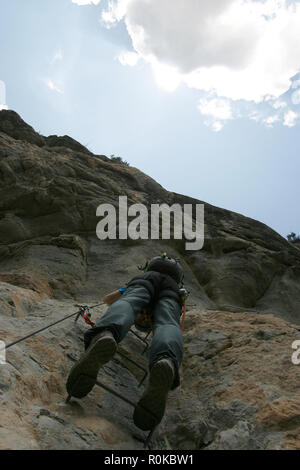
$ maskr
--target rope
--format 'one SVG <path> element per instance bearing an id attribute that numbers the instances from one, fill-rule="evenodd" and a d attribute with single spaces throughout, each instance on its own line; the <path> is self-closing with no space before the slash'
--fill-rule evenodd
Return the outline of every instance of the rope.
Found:
<path id="1" fill-rule="evenodd" d="M 31 333 L 11 343 L 10 343 L 0 350 L 0 351 L 5 350 L 37 334 L 42 332 L 49 328 L 62 322 L 80 313 L 80 310 L 73 313 L 49 325 Z M 100 306 L 104 304 L 104 302 L 101 303 L 93 306 L 89 308 L 91 309 Z"/>

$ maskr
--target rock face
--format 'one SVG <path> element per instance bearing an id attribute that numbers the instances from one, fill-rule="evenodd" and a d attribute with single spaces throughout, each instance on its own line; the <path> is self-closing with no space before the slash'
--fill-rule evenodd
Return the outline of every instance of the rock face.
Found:
<path id="1" fill-rule="evenodd" d="M 205 203 L 205 242 L 202 251 L 185 251 L 185 240 L 99 240 L 96 236 L 96 208 L 103 203 L 118 205 L 118 196 L 127 196 L 128 204 L 141 203 L 149 207 L 152 203 L 193 204 L 201 202 L 166 190 L 137 169 L 113 162 L 103 155 L 94 155 L 70 137 L 40 136 L 13 111 L 0 111 L 0 339 L 7 343 L 75 311 L 74 303 L 99 303 L 103 295 L 123 284 L 137 273 L 137 266 L 163 250 L 181 259 L 186 272 L 186 283 L 191 293 L 184 331 L 185 349 L 181 386 L 169 394 L 168 411 L 152 442 L 153 448 L 192 449 L 300 449 L 300 403 L 299 398 L 300 366 L 292 363 L 292 343 L 300 338 L 300 252 L 297 244 L 292 244 L 263 224 L 241 215 Z M 7 364 L 0 366 L 0 449 L 142 449 L 143 433 L 133 426 L 131 407 L 97 386 L 86 399 L 68 405 L 64 403 L 66 374 L 83 349 L 82 334 L 87 325 L 75 324 L 71 319 L 7 350 Z M 141 392 L 138 383 L 144 372 L 118 355 L 117 360 L 107 364 L 98 377 L 134 403 Z M 147 367 L 147 358 L 141 355 L 143 344 L 132 333 L 120 344 L 120 351 Z M 93 310 L 94 319 L 105 312 L 104 306 Z"/>
<path id="2" fill-rule="evenodd" d="M 300 449 L 300 407 L 299 392 L 300 368 L 291 362 L 291 344 L 296 338 L 300 339 L 300 329 L 272 315 L 211 311 L 200 314 L 193 310 L 186 319 L 185 356 L 183 366 L 183 382 L 180 390 L 170 403 L 169 414 L 165 421 L 165 431 L 172 448 L 233 450 L 240 449 Z"/>

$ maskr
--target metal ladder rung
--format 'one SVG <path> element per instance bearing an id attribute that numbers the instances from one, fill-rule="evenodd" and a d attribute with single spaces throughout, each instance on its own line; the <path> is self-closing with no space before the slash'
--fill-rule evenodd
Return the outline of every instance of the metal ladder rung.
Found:
<path id="1" fill-rule="evenodd" d="M 96 381 L 96 385 L 97 385 L 101 387 L 108 392 L 112 394 L 118 398 L 122 400 L 128 404 L 135 408 L 136 404 L 132 402 L 132 401 L 121 395 L 117 392 L 104 384 L 98 380 Z M 157 429 L 157 426 L 150 430 L 150 431 L 144 442 L 144 448 L 146 448 L 148 446 L 151 439 L 155 430 Z"/>
<path id="2" fill-rule="evenodd" d="M 98 380 L 97 379 L 96 384 L 115 396 L 120 399 L 134 407 L 136 406 L 136 404 L 109 387 Z"/>
<path id="3" fill-rule="evenodd" d="M 125 358 L 127 360 L 135 365 L 140 369 L 143 370 L 144 374 L 143 378 L 142 379 L 139 383 L 138 387 L 140 387 L 146 378 L 148 374 L 148 370 L 144 368 L 144 367 L 140 365 L 135 361 L 130 358 L 118 350 L 117 352 L 120 356 Z"/>

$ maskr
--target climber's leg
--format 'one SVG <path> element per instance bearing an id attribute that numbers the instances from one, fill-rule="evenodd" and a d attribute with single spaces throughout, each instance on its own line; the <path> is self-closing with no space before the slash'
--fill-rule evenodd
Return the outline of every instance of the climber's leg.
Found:
<path id="1" fill-rule="evenodd" d="M 157 361 L 163 357 L 170 358 L 173 362 L 175 369 L 174 382 L 172 385 L 172 389 L 176 388 L 180 383 L 179 368 L 181 364 L 183 356 L 183 337 L 180 326 L 181 307 L 177 301 L 171 298 L 163 297 L 157 303 L 153 312 L 153 323 L 154 327 L 153 332 L 153 338 L 150 350 L 150 359 L 149 366 L 150 370 Z"/>
<path id="2" fill-rule="evenodd" d="M 180 322 L 181 308 L 178 302 L 171 298 L 164 297 L 158 301 L 153 312 L 153 319 L 154 325 L 153 338 L 150 351 L 150 373 L 149 382 L 146 389 L 136 407 L 134 413 L 134 421 L 137 426 L 144 430 L 151 430 L 161 421 L 164 416 L 168 393 L 172 389 L 176 388 L 180 384 L 179 369 L 183 355 L 183 340 L 180 328 Z"/>
<path id="3" fill-rule="evenodd" d="M 79 398 L 86 396 L 92 389 L 96 382 L 98 374 L 100 368 L 112 358 L 116 351 L 118 342 L 122 340 L 130 328 L 134 321 L 137 314 L 150 303 L 151 296 L 146 287 L 139 285 L 135 285 L 127 289 L 120 300 L 111 305 L 103 317 L 97 321 L 96 325 L 87 332 L 84 337 L 86 351 L 77 363 L 73 367 L 70 372 L 67 380 L 66 387 L 69 395 Z"/>
<path id="4" fill-rule="evenodd" d="M 86 332 L 84 336 L 85 348 L 89 346 L 91 339 L 93 338 L 105 329 L 111 330 L 117 342 L 119 342 L 124 338 L 134 322 L 137 314 L 150 304 L 151 296 L 149 291 L 144 285 L 134 285 L 128 287 L 119 300 L 114 303 L 109 307 L 104 315 L 96 322 L 95 326 Z"/>

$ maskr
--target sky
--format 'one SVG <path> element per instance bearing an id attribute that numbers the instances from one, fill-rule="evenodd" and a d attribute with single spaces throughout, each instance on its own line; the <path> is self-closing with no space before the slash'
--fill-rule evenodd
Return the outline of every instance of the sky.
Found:
<path id="1" fill-rule="evenodd" d="M 284 236 L 292 232 L 300 233 L 299 207 L 300 193 L 300 0 L 284 0 L 154 0 L 0 0 L 0 109 L 12 109 L 43 135 L 69 135 L 97 154 L 119 156 L 150 176 L 168 190 L 187 195 L 217 206 L 234 211 L 263 222 Z"/>

